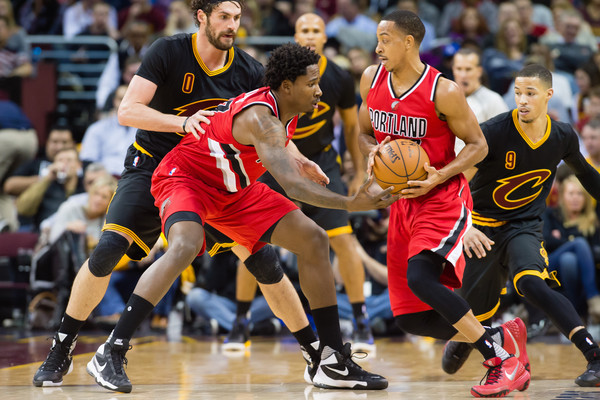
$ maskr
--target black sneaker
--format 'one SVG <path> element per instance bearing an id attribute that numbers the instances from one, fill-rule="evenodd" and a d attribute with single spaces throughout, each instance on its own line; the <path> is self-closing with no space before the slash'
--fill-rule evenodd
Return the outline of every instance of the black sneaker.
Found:
<path id="1" fill-rule="evenodd" d="M 352 356 L 350 344 L 346 343 L 340 353 L 327 346 L 325 346 L 322 352 L 320 361 L 313 379 L 313 385 L 321 388 L 338 389 L 355 389 L 376 390 L 388 388 L 388 381 L 383 377 L 379 375 L 373 374 L 364 370 L 352 360 Z"/>
<path id="2" fill-rule="evenodd" d="M 364 315 L 355 320 L 355 325 L 353 335 L 352 344 L 353 350 L 361 352 L 374 353 L 376 349 L 373 336 L 371 329 L 370 322 L 368 316 Z"/>
<path id="3" fill-rule="evenodd" d="M 576 378 L 575 383 L 580 386 L 585 387 L 596 387 L 600 386 L 600 360 L 595 360 L 588 363 L 586 371 L 578 377 Z"/>
<path id="4" fill-rule="evenodd" d="M 473 348 L 469 343 L 458 342 L 452 341 L 448 341 L 444 348 L 442 359 L 442 369 L 448 374 L 453 374 L 457 372 L 464 364 L 468 358 Z"/>
<path id="5" fill-rule="evenodd" d="M 123 365 L 127 365 L 126 353 L 131 347 L 128 340 L 124 339 L 111 339 L 100 346 L 92 359 L 87 365 L 87 371 L 91 376 L 95 378 L 97 384 L 107 389 L 114 391 L 128 393 L 132 391 L 132 385 L 123 368 Z"/>
<path id="6" fill-rule="evenodd" d="M 35 387 L 60 386 L 63 381 L 63 376 L 67 375 L 73 371 L 72 354 L 76 344 L 77 335 L 73 336 L 57 332 L 53 339 L 53 344 L 47 357 L 35 374 L 33 378 L 33 383 Z"/>
<path id="7" fill-rule="evenodd" d="M 237 317 L 234 321 L 231 331 L 225 340 L 222 347 L 223 351 L 243 351 L 250 347 L 251 344 L 250 337 L 249 321 L 244 317 Z"/>
<path id="8" fill-rule="evenodd" d="M 320 343 L 319 341 L 316 341 L 312 343 L 311 342 L 309 350 L 303 346 L 300 347 L 303 357 L 307 364 L 304 374 L 304 378 L 305 382 L 312 385 L 314 376 L 317 370 L 318 365 L 320 361 L 319 347 Z"/>

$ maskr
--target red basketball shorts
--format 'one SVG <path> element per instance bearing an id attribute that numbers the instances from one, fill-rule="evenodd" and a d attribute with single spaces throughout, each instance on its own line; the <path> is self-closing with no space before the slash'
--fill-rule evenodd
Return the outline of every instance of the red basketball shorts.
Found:
<path id="1" fill-rule="evenodd" d="M 288 213 L 298 208 L 292 201 L 274 191 L 261 182 L 255 182 L 243 189 L 234 193 L 215 188 L 206 184 L 200 180 L 191 176 L 181 168 L 177 168 L 174 174 L 169 174 L 177 166 L 169 162 L 162 162 L 154 173 L 152 184 L 152 193 L 155 198 L 155 205 L 159 208 L 163 233 L 165 226 L 165 222 L 175 213 L 184 211 L 196 214 L 203 223 L 208 223 L 213 227 L 253 253 L 260 249 L 265 244 L 259 240 L 265 232 Z"/>
<path id="2" fill-rule="evenodd" d="M 402 199 L 392 204 L 388 232 L 388 247 L 387 258 L 389 291 L 391 307 L 394 315 L 399 315 L 430 310 L 430 306 L 422 302 L 410 289 L 407 282 L 407 263 L 409 258 L 427 250 L 431 251 L 445 258 L 447 262 L 440 280 L 443 284 L 451 288 L 460 287 L 465 264 L 462 239 L 465 233 L 471 225 L 472 198 L 467 183 L 462 174 L 425 195 L 414 199 Z"/>

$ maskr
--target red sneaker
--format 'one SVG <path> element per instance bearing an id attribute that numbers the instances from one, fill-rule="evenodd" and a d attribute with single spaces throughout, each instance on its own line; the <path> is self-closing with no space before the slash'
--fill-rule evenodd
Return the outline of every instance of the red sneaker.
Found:
<path id="1" fill-rule="evenodd" d="M 514 355 L 523 365 L 528 372 L 531 372 L 529 359 L 527 353 L 526 347 L 527 337 L 527 331 L 524 323 L 520 318 L 516 318 L 501 325 L 504 335 L 504 339 L 503 348 L 510 354 Z"/>
<path id="2" fill-rule="evenodd" d="M 522 391 L 526 390 L 529 386 L 530 380 L 530 374 L 516 357 L 512 356 L 503 361 L 498 356 L 487 360 L 483 364 L 488 370 L 484 378 L 486 382 L 482 385 L 478 385 L 471 388 L 471 394 L 476 397 L 505 397 L 515 389 Z"/>

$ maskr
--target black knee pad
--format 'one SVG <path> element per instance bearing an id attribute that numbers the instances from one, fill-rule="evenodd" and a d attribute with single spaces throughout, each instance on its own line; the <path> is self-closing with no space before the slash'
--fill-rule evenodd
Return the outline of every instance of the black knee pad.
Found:
<path id="1" fill-rule="evenodd" d="M 279 282 L 282 280 L 284 273 L 279 261 L 277 254 L 273 247 L 269 245 L 266 245 L 257 252 L 251 255 L 246 259 L 245 264 L 249 272 L 253 274 L 258 282 L 262 284 L 274 284 Z"/>
<path id="2" fill-rule="evenodd" d="M 127 239 L 117 233 L 110 231 L 104 231 L 101 236 L 98 244 L 89 257 L 88 266 L 89 269 L 92 274 L 97 277 L 104 277 L 109 275 L 127 251 L 130 245 Z"/>

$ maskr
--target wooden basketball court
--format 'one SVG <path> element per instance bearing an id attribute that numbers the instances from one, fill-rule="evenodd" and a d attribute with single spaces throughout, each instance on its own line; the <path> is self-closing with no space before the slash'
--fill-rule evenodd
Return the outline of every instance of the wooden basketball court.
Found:
<path id="1" fill-rule="evenodd" d="M 75 354 L 73 372 L 64 379 L 63 386 L 54 388 L 36 388 L 31 383 L 34 373 L 46 355 L 51 343 L 47 336 L 37 336 L 20 339 L 0 335 L 0 400 L 45 399 L 160 399 L 269 400 L 304 399 L 309 400 L 388 399 L 470 399 L 470 386 L 478 383 L 484 374 L 478 355 L 474 352 L 461 371 L 454 375 L 445 375 L 440 366 L 443 343 L 425 338 L 380 339 L 376 341 L 377 352 L 357 362 L 367 369 L 385 375 L 391 383 L 386 391 L 323 390 L 303 383 L 304 363 L 297 344 L 291 336 L 272 338 L 254 338 L 250 350 L 244 353 L 224 354 L 220 348 L 221 339 L 184 336 L 181 342 L 167 342 L 163 336 L 142 337 L 133 341 L 134 348 L 128 353 L 129 364 L 126 370 L 133 384 L 133 391 L 129 394 L 110 392 L 98 386 L 86 372 L 85 367 L 105 335 L 80 337 Z M 585 360 L 573 345 L 556 343 L 533 343 L 528 346 L 532 369 L 532 381 L 528 391 L 511 393 L 508 398 L 523 399 L 600 399 L 600 389 L 578 387 L 572 380 L 585 370 Z"/>
<path id="2" fill-rule="evenodd" d="M 133 391 L 127 394 L 113 392 L 98 386 L 85 370 L 97 347 L 106 339 L 106 334 L 80 336 L 75 352 L 73 372 L 65 377 L 62 387 L 33 387 L 32 379 L 35 372 L 45 358 L 51 345 L 50 334 L 19 337 L 17 333 L 2 334 L 0 330 L 0 400 L 112 400 L 116 399 L 149 400 L 184 400 L 195 399 L 218 400 L 377 400 L 381 399 L 430 400 L 472 399 L 470 387 L 479 383 L 485 373 L 480 355 L 474 352 L 463 368 L 455 375 L 446 375 L 441 368 L 442 342 L 427 338 L 410 337 L 377 339 L 377 351 L 355 361 L 368 370 L 385 376 L 390 382 L 388 389 L 377 391 L 320 389 L 305 383 L 303 377 L 305 364 L 296 341 L 290 336 L 270 338 L 253 338 L 252 347 L 243 352 L 223 352 L 221 348 L 222 338 L 183 336 L 180 341 L 169 342 L 164 335 L 138 337 L 132 341 L 133 349 L 127 353 L 128 363 L 126 371 L 133 385 Z M 585 370 L 586 361 L 574 346 L 555 340 L 551 343 L 541 342 L 529 344 L 528 349 L 532 372 L 532 381 L 527 391 L 511 393 L 508 398 L 521 399 L 600 399 L 600 388 L 580 388 L 573 380 Z"/>

